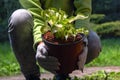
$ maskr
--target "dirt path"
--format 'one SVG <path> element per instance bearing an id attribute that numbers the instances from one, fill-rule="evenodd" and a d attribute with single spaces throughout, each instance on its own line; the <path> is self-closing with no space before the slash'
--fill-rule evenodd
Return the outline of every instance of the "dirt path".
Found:
<path id="1" fill-rule="evenodd" d="M 109 67 L 89 67 L 84 69 L 84 73 L 82 73 L 79 71 L 78 70 L 74 71 L 72 71 L 74 72 L 70 74 L 71 77 L 78 76 L 76 77 L 81 77 L 81 76 L 90 74 L 96 72 L 100 70 L 104 70 L 108 72 L 113 72 L 111 71 L 120 72 L 120 67 L 112 66 Z M 25 80 L 23 76 L 24 75 L 18 75 L 16 76 L 4 77 L 0 77 L 0 80 Z M 41 76 L 42 80 L 43 78 L 47 79 L 52 80 L 52 79 L 54 75 L 50 73 L 42 73 Z"/>

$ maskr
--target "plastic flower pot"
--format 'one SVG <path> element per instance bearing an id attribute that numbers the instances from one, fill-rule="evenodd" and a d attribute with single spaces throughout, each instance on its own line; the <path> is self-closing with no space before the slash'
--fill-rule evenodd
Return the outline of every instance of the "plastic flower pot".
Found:
<path id="1" fill-rule="evenodd" d="M 86 37 L 82 34 L 82 39 L 81 39 L 78 41 L 73 42 L 69 43 L 61 44 L 57 44 L 50 42 L 43 38 L 45 37 L 42 36 L 43 41 L 46 45 L 48 49 L 48 54 L 49 56 L 53 56 L 57 58 L 61 65 L 60 66 L 60 70 L 56 71 L 58 74 L 69 74 L 70 73 L 77 68 L 77 63 L 78 57 L 81 53 L 83 49 L 84 45 L 83 39 Z"/>

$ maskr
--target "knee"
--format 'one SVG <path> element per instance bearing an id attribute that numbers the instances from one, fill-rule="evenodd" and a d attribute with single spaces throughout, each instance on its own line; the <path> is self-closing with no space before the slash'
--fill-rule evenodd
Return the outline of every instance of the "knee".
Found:
<path id="1" fill-rule="evenodd" d="M 89 63 L 90 62 L 97 57 L 98 57 L 101 50 L 101 42 L 99 36 L 97 35 L 98 34 L 92 31 L 90 31 L 90 33 L 88 37 L 88 53 L 86 63 Z"/>
<path id="2" fill-rule="evenodd" d="M 9 24 L 15 25 L 16 26 L 22 24 L 23 24 L 29 21 L 30 23 L 34 23 L 33 22 L 32 16 L 30 12 L 24 9 L 19 9 L 15 11 L 14 11 L 10 17 L 9 20 Z"/>

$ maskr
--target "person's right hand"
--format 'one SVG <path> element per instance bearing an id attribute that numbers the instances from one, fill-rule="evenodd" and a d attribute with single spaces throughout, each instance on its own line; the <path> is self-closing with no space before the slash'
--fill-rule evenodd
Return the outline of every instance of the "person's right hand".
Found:
<path id="1" fill-rule="evenodd" d="M 39 65 L 45 69 L 55 74 L 57 69 L 58 70 L 59 70 L 60 62 L 59 64 L 58 59 L 52 56 L 48 56 L 47 48 L 43 42 L 41 42 L 37 47 L 36 58 L 38 62 Z"/>

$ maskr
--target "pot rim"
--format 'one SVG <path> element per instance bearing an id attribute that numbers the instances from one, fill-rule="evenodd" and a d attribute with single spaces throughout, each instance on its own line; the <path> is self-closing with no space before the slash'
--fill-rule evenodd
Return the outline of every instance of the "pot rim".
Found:
<path id="1" fill-rule="evenodd" d="M 62 43 L 58 44 L 56 44 L 52 42 L 48 41 L 47 40 L 43 38 L 43 34 L 42 36 L 42 40 L 52 45 L 70 45 L 78 43 L 84 40 L 86 36 L 85 35 L 81 33 L 82 37 L 83 38 L 78 41 L 67 43 L 62 44 L 64 43 L 60 44 Z"/>

